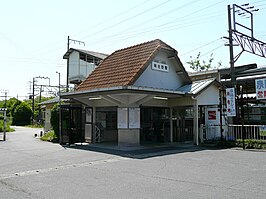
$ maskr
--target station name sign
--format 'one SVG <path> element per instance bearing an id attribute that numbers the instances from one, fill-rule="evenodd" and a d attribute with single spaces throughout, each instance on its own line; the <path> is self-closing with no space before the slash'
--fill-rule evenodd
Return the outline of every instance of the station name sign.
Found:
<path id="1" fill-rule="evenodd" d="M 226 91 L 226 103 L 227 107 L 226 110 L 227 116 L 231 117 L 236 116 L 236 112 L 235 99 L 235 89 L 233 88 L 227 88 Z"/>
<path id="2" fill-rule="evenodd" d="M 256 99 L 259 100 L 266 99 L 266 79 L 257 79 L 255 80 L 256 90 Z"/>

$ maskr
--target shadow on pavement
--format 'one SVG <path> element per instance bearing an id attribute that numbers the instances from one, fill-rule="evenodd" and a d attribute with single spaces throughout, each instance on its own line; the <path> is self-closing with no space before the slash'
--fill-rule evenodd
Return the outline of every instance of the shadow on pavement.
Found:
<path id="1" fill-rule="evenodd" d="M 72 145 L 62 145 L 63 148 L 70 149 L 84 150 L 115 155 L 123 157 L 138 159 L 143 159 L 155 157 L 168 155 L 181 153 L 194 152 L 205 150 L 208 148 L 192 145 L 194 144 L 172 144 L 150 145 L 142 145 L 138 147 L 119 147 L 114 145 L 94 144 L 76 144 Z"/>

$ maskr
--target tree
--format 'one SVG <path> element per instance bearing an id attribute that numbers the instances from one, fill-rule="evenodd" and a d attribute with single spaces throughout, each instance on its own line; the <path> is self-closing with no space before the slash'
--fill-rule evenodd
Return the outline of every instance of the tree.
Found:
<path id="1" fill-rule="evenodd" d="M 31 121 L 32 111 L 30 105 L 25 102 L 22 102 L 17 106 L 16 107 L 13 114 L 13 124 L 16 125 L 20 125 L 22 126 L 29 125 Z"/>
<path id="2" fill-rule="evenodd" d="M 51 111 L 51 115 L 50 122 L 53 129 L 57 137 L 59 137 L 59 105 L 57 104 L 55 104 L 52 109 Z"/>
<path id="3" fill-rule="evenodd" d="M 212 65 L 214 58 L 213 59 L 213 54 L 210 55 L 210 57 L 207 62 L 204 60 L 203 59 L 201 63 L 200 56 L 201 58 L 201 52 L 199 52 L 194 60 L 192 56 L 190 56 L 190 58 L 191 60 L 185 63 L 189 64 L 191 69 L 193 69 L 193 70 L 198 72 L 203 71 L 207 71 L 211 68 L 213 68 Z M 221 65 L 221 62 L 218 62 L 218 67 L 222 66 Z"/>
<path id="4" fill-rule="evenodd" d="M 10 112 L 12 117 L 13 117 L 16 107 L 18 106 L 23 102 L 19 100 L 17 100 L 13 103 L 11 103 L 10 108 Z"/>

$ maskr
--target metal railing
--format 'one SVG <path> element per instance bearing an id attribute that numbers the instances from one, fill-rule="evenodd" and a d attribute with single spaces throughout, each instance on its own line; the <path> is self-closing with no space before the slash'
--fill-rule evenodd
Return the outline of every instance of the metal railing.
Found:
<path id="1" fill-rule="evenodd" d="M 104 141 L 103 136 L 103 130 L 95 124 L 95 142 L 98 143 L 103 142 Z"/>
<path id="2" fill-rule="evenodd" d="M 227 140 L 247 139 L 258 140 L 266 140 L 266 136 L 264 133 L 263 135 L 262 128 L 266 127 L 263 125 L 228 125 Z"/>
<path id="3" fill-rule="evenodd" d="M 223 129 L 222 136 L 227 140 L 247 139 L 258 140 L 266 140 L 266 133 L 262 131 L 263 127 L 265 130 L 265 125 L 223 125 L 222 128 Z M 200 130 L 200 137 L 202 141 L 215 140 L 220 140 L 221 138 L 221 126 L 219 125 L 201 125 Z"/>

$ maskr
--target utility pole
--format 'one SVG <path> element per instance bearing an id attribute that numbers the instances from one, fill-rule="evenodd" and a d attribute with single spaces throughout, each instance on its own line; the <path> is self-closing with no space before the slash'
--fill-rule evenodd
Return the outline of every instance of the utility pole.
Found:
<path id="1" fill-rule="evenodd" d="M 61 88 L 61 84 L 60 82 L 61 76 L 60 72 L 57 72 L 56 70 L 57 75 L 58 73 L 59 79 L 59 86 L 58 84 L 59 91 L 58 93 L 59 97 L 59 143 L 61 144 L 63 142 L 62 135 L 62 127 L 61 120 L 62 122 L 61 113 L 61 90 L 60 92 Z"/>
<path id="2" fill-rule="evenodd" d="M 4 108 L 8 107 L 7 106 L 6 102 L 7 104 L 7 96 L 8 90 L 1 90 L 3 89 L 0 90 L 2 94 L 3 92 L 4 94 L 5 95 L 0 97 L 4 97 Z"/>
<path id="3" fill-rule="evenodd" d="M 231 9 L 230 5 L 227 6 L 228 12 L 228 27 L 229 31 L 228 29 L 229 35 L 229 44 L 230 60 L 230 66 L 231 82 L 231 86 L 235 88 L 236 88 L 236 84 L 235 71 L 234 64 L 235 60 L 234 62 L 233 44 L 233 39 L 232 22 L 231 13 Z"/>
<path id="4" fill-rule="evenodd" d="M 34 108 L 35 109 L 34 105 L 34 101 L 35 93 L 34 95 L 35 87 L 35 79 L 33 76 L 33 83 L 32 90 L 33 88 L 32 93 L 32 126 L 34 123 L 34 110 L 35 112 Z"/>
<path id="5" fill-rule="evenodd" d="M 67 63 L 67 75 L 66 79 L 67 77 L 66 82 L 66 92 L 70 91 L 69 90 L 69 84 L 68 80 L 69 76 L 69 58 L 68 56 Z M 70 43 L 70 39 L 68 35 L 68 37 L 67 41 L 68 39 L 67 44 L 67 52 L 69 49 Z"/>

